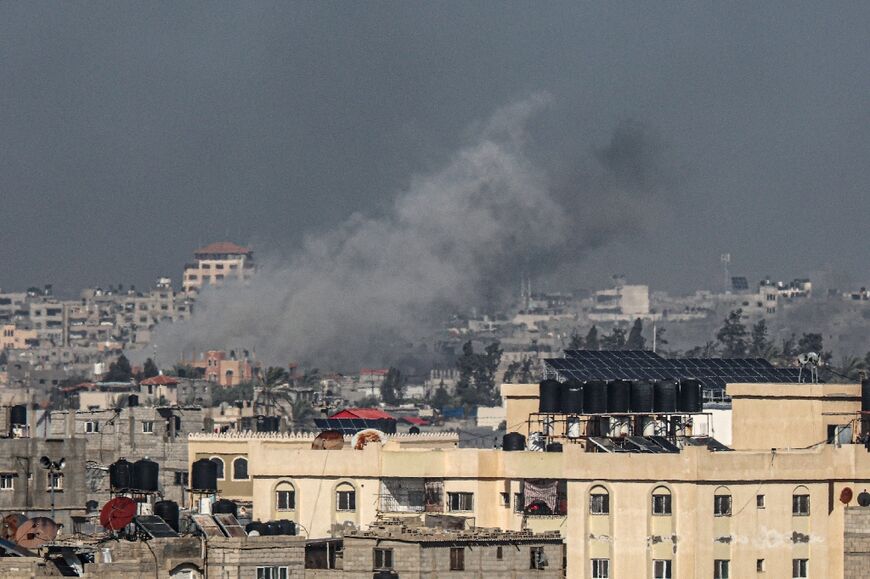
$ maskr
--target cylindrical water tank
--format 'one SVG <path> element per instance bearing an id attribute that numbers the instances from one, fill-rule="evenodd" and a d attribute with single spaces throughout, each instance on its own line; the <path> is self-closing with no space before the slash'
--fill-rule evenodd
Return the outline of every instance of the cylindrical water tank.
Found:
<path id="1" fill-rule="evenodd" d="M 10 410 L 10 424 L 17 426 L 23 426 L 27 425 L 27 409 L 26 405 L 13 405 Z"/>
<path id="2" fill-rule="evenodd" d="M 296 535 L 296 525 L 294 521 L 285 519 L 277 521 L 279 530 L 281 535 Z"/>
<path id="3" fill-rule="evenodd" d="M 557 442 L 551 442 L 553 443 L 548 443 L 545 448 L 546 452 L 562 452 L 563 450 L 563 446 L 561 443 Z"/>
<path id="4" fill-rule="evenodd" d="M 222 499 L 215 501 L 212 505 L 212 514 L 232 514 L 234 517 L 237 513 L 237 507 L 236 503 L 230 500 L 226 499 Z"/>
<path id="5" fill-rule="evenodd" d="M 416 426 L 411 426 L 408 431 L 409 434 L 420 434 L 420 428 Z"/>
<path id="6" fill-rule="evenodd" d="M 610 419 L 609 430 L 609 436 L 615 437 L 628 436 L 630 429 L 630 422 L 629 417 L 613 417 Z"/>
<path id="7" fill-rule="evenodd" d="M 660 381 L 654 383 L 654 412 L 667 413 L 674 413 L 676 410 L 677 386 L 676 382 L 668 380 L 669 381 Z"/>
<path id="8" fill-rule="evenodd" d="M 679 390 L 677 408 L 679 412 L 692 413 L 697 413 L 702 412 L 703 406 L 701 385 L 699 381 L 691 379 L 681 380 Z"/>
<path id="9" fill-rule="evenodd" d="M 657 422 L 654 416 L 643 416 L 642 419 L 642 426 L 641 430 L 642 436 L 655 436 L 656 434 Z"/>
<path id="10" fill-rule="evenodd" d="M 541 452 L 545 450 L 545 435 L 541 432 L 532 432 L 529 436 L 529 450 Z"/>
<path id="11" fill-rule="evenodd" d="M 177 532 L 179 531 L 179 506 L 175 501 L 167 500 L 159 501 L 154 504 L 154 515 L 160 516 L 167 524 Z"/>
<path id="12" fill-rule="evenodd" d="M 281 529 L 279 521 L 270 521 L 266 523 L 267 531 L 266 535 L 281 535 Z"/>
<path id="13" fill-rule="evenodd" d="M 268 530 L 267 526 L 263 523 L 258 521 L 254 521 L 249 523 L 245 526 L 245 530 L 248 535 L 250 535 L 254 532 L 261 536 L 268 534 Z"/>
<path id="14" fill-rule="evenodd" d="M 654 388 L 652 383 L 647 381 L 636 381 L 631 383 L 631 411 L 638 413 L 647 413 L 653 411 L 653 392 Z"/>
<path id="15" fill-rule="evenodd" d="M 561 412 L 567 414 L 583 414 L 583 385 L 580 381 L 574 380 L 570 380 L 563 385 L 561 392 Z"/>
<path id="16" fill-rule="evenodd" d="M 191 489 L 198 491 L 217 491 L 217 474 L 218 466 L 214 461 L 203 458 L 194 462 L 192 466 L 190 481 Z"/>
<path id="17" fill-rule="evenodd" d="M 626 413 L 630 411 L 630 405 L 631 383 L 627 381 L 618 380 L 607 383 L 607 413 Z"/>
<path id="18" fill-rule="evenodd" d="M 132 488 L 140 491 L 149 492 L 157 492 L 159 484 L 159 464 L 146 458 L 145 458 L 137 461 L 133 464 L 132 473 Z"/>
<path id="19" fill-rule="evenodd" d="M 122 458 L 109 466 L 110 484 L 112 490 L 116 492 L 132 488 L 133 472 L 133 464 Z"/>
<path id="20" fill-rule="evenodd" d="M 502 449 L 505 451 L 520 451 L 525 450 L 526 442 L 525 436 L 516 432 L 511 432 L 504 435 Z"/>
<path id="21" fill-rule="evenodd" d="M 575 439 L 580 438 L 581 434 L 581 419 L 577 416 L 569 416 L 566 420 L 566 436 L 570 439 Z"/>
<path id="22" fill-rule="evenodd" d="M 554 434 L 555 422 L 554 417 L 550 416 L 546 416 L 542 421 L 542 427 L 544 436 L 551 436 Z"/>
<path id="23" fill-rule="evenodd" d="M 857 501 L 860 506 L 865 507 L 870 506 L 870 494 L 865 490 L 858 494 Z"/>
<path id="24" fill-rule="evenodd" d="M 870 378 L 869 378 L 862 381 L 861 398 L 861 410 L 864 412 L 870 412 Z"/>
<path id="25" fill-rule="evenodd" d="M 607 412 L 607 386 L 606 382 L 600 381 L 589 381 L 584 384 L 583 393 L 583 398 L 584 414 L 598 414 Z"/>
<path id="26" fill-rule="evenodd" d="M 543 380 L 539 386 L 539 412 L 544 413 L 560 413 L 560 396 L 562 384 L 554 380 Z"/>

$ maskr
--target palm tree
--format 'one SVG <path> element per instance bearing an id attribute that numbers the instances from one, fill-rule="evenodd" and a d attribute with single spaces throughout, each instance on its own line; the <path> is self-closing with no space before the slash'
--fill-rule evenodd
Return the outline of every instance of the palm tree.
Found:
<path id="1" fill-rule="evenodd" d="M 258 382 L 255 393 L 255 397 L 258 405 L 262 405 L 265 409 L 265 414 L 271 417 L 273 409 L 281 410 L 282 402 L 290 404 L 292 402 L 288 387 L 289 373 L 281 367 L 269 367 L 263 375 L 258 376 Z"/>
<path id="2" fill-rule="evenodd" d="M 291 422 L 293 426 L 294 430 L 302 430 L 313 425 L 313 421 L 316 416 L 316 411 L 309 401 L 299 396 L 291 403 L 290 409 L 292 413 Z"/>

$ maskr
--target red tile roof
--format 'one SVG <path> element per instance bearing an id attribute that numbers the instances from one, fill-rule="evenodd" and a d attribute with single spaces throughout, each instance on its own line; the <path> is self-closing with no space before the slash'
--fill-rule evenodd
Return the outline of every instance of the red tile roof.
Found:
<path id="1" fill-rule="evenodd" d="M 428 425 L 428 422 L 424 419 L 420 417 L 408 416 L 410 417 L 403 417 L 402 420 L 408 423 L 418 426 L 423 426 Z"/>
<path id="2" fill-rule="evenodd" d="M 159 375 L 153 377 L 142 380 L 139 384 L 148 385 L 176 385 L 180 382 L 176 378 L 169 376 L 163 375 Z"/>
<path id="3" fill-rule="evenodd" d="M 351 419 L 355 418 L 362 419 L 369 419 L 373 420 L 380 419 L 385 419 L 396 420 L 393 416 L 379 409 L 369 408 L 347 408 L 329 417 L 333 419 Z"/>
<path id="4" fill-rule="evenodd" d="M 252 251 L 248 248 L 230 242 L 224 241 L 222 242 L 216 242 L 195 250 L 194 254 L 247 254 Z"/>

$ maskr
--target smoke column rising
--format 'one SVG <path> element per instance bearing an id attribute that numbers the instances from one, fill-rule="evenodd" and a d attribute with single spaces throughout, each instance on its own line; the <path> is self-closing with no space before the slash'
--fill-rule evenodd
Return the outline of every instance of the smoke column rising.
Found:
<path id="1" fill-rule="evenodd" d="M 498 304 L 517 288 L 520 272 L 544 272 L 606 241 L 634 223 L 625 192 L 613 187 L 603 194 L 598 184 L 584 191 L 571 186 L 556 186 L 532 164 L 526 152 L 528 120 L 550 101 L 547 95 L 539 94 L 500 109 L 476 129 L 476 138 L 456 153 L 440 171 L 413 178 L 408 189 L 400 193 L 384 216 L 375 218 L 355 213 L 337 230 L 311 234 L 295 254 L 283 260 L 264 260 L 254 280 L 247 286 L 236 285 L 202 293 L 190 322 L 160 326 L 156 340 L 162 356 L 209 349 L 252 347 L 266 363 L 284 364 L 292 360 L 338 368 L 389 362 L 391 348 L 399 340 L 409 340 L 441 322 L 446 315 L 475 306 Z"/>

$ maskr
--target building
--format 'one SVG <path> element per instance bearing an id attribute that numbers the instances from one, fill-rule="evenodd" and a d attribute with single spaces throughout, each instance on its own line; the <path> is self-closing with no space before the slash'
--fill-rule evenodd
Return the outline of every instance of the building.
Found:
<path id="1" fill-rule="evenodd" d="M 618 278 L 614 288 L 594 292 L 592 299 L 592 305 L 588 315 L 589 320 L 595 322 L 630 322 L 638 318 L 645 319 L 656 319 L 656 315 L 651 312 L 650 308 L 649 287 L 645 285 L 626 285 Z"/>
<path id="2" fill-rule="evenodd" d="M 182 364 L 190 366 L 201 373 L 204 379 L 211 383 L 227 387 L 235 386 L 243 382 L 249 382 L 253 379 L 256 369 L 255 362 L 249 358 L 248 352 L 244 351 L 242 357 L 237 357 L 235 351 L 225 352 L 226 351 L 211 350 L 192 360 L 181 360 Z"/>
<path id="3" fill-rule="evenodd" d="M 184 266 L 183 285 L 183 291 L 188 294 L 195 294 L 204 286 L 219 286 L 228 280 L 237 280 L 246 281 L 252 276 L 255 268 L 252 250 L 232 243 L 224 241 L 212 243 L 193 252 L 195 261 Z"/>

